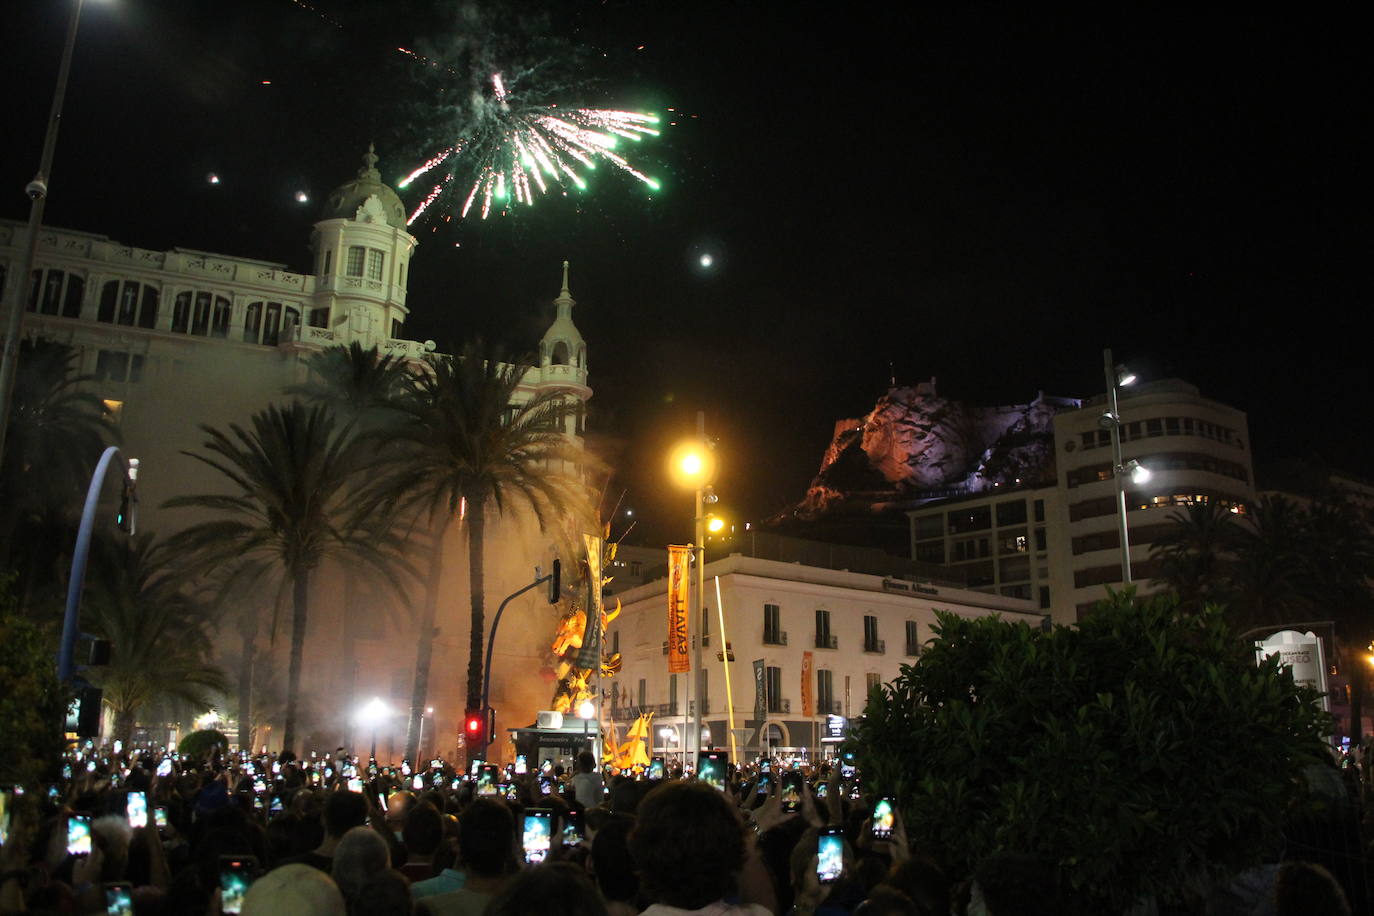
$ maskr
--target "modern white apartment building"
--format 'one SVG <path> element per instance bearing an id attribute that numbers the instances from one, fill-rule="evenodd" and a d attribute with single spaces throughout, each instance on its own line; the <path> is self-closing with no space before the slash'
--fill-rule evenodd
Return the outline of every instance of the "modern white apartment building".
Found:
<path id="1" fill-rule="evenodd" d="M 1033 601 L 1058 623 L 1073 623 L 1111 588 L 1121 588 L 1120 540 L 1109 428 L 1103 425 L 1104 395 L 1054 416 L 1056 479 L 1055 486 L 933 500 L 909 512 L 913 559 L 946 565 L 966 573 L 970 588 Z M 1136 459 L 1152 472 L 1148 482 L 1125 486 L 1132 578 L 1141 592 L 1149 592 L 1156 565 L 1149 559 L 1150 546 L 1169 526 L 1168 516 L 1176 509 L 1211 501 L 1243 514 L 1256 496 L 1245 413 L 1202 396 L 1197 387 L 1176 379 L 1164 379 L 1119 390 L 1123 460 Z"/>

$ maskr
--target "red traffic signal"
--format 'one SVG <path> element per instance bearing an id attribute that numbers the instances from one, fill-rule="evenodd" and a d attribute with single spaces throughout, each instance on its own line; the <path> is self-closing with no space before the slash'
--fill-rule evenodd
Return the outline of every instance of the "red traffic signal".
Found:
<path id="1" fill-rule="evenodd" d="M 482 711 L 470 710 L 466 713 L 464 726 L 467 746 L 481 748 L 486 747 L 485 736 L 485 716 Z"/>

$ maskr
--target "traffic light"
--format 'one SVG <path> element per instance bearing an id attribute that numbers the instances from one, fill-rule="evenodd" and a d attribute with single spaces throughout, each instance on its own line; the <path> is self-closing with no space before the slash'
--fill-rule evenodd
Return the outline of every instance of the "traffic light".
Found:
<path id="1" fill-rule="evenodd" d="M 550 604 L 557 604 L 561 596 L 561 560 L 555 557 L 552 562 L 552 571 L 550 580 L 549 601 Z"/>
<path id="2" fill-rule="evenodd" d="M 122 484 L 120 503 L 116 518 L 117 527 L 127 534 L 132 535 L 136 534 L 138 508 L 137 481 L 138 459 L 130 459 L 128 470 Z"/>
<path id="3" fill-rule="evenodd" d="M 465 726 L 466 746 L 469 748 L 482 749 L 486 748 L 485 731 L 486 717 L 482 710 L 468 710 L 465 715 Z"/>

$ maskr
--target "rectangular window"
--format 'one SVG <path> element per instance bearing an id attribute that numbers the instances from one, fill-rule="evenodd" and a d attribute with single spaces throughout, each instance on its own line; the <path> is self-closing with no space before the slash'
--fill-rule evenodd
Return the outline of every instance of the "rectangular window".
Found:
<path id="1" fill-rule="evenodd" d="M 678 694 L 678 674 L 670 674 L 669 679 L 669 696 L 668 700 L 669 706 L 669 715 L 677 714 Z"/>
<path id="2" fill-rule="evenodd" d="M 866 692 L 866 696 L 872 693 L 875 688 L 879 688 L 881 684 L 880 674 L 873 672 L 869 672 L 865 674 Z"/>
<path id="3" fill-rule="evenodd" d="M 878 632 L 878 617 L 871 615 L 865 615 L 863 619 L 864 631 L 864 651 L 871 652 L 877 652 L 882 651 L 882 645 L 879 639 Z"/>
<path id="4" fill-rule="evenodd" d="M 1039 586 L 1039 607 L 1042 609 L 1050 609 L 1050 590 L 1048 586 Z"/>
<path id="5" fill-rule="evenodd" d="M 332 249 L 326 249 L 324 254 L 322 274 L 327 275 L 329 274 L 332 266 Z"/>
<path id="6" fill-rule="evenodd" d="M 997 504 L 996 508 L 997 526 L 1020 524 L 1025 523 L 1027 519 L 1026 504 L 1024 500 L 1016 500 Z"/>
<path id="7" fill-rule="evenodd" d="M 770 666 L 765 668 L 765 693 L 768 713 L 783 713 L 781 693 L 781 668 Z"/>
<path id="8" fill-rule="evenodd" d="M 764 631 L 763 640 L 764 644 L 782 645 L 782 633 L 780 625 L 780 607 L 775 604 L 764 604 Z"/>
<path id="9" fill-rule="evenodd" d="M 919 639 L 918 622 L 909 620 L 905 622 L 905 630 L 906 652 L 907 656 L 914 656 L 919 654 Z"/>
<path id="10" fill-rule="evenodd" d="M 346 269 L 346 275 L 352 277 L 361 277 L 363 274 L 364 264 L 365 248 L 361 246 L 350 246 L 348 250 Z"/>
<path id="11" fill-rule="evenodd" d="M 1034 520 L 1037 522 L 1043 522 L 1045 519 L 1045 503 L 1043 499 L 1036 499 L 1034 502 Z"/>
<path id="12" fill-rule="evenodd" d="M 815 643 L 818 648 L 833 648 L 830 626 L 830 611 L 817 609 L 816 614 L 816 622 Z"/>
<path id="13" fill-rule="evenodd" d="M 833 672 L 826 669 L 817 669 L 816 712 L 822 715 L 830 714 L 835 712 L 833 685 Z"/>
<path id="14" fill-rule="evenodd" d="M 383 279 L 384 253 L 378 250 L 369 249 L 367 253 L 367 279 L 379 281 Z"/>
<path id="15" fill-rule="evenodd" d="M 947 521 L 951 533 L 961 533 L 992 528 L 992 514 L 989 506 L 979 506 L 947 512 Z"/>
<path id="16" fill-rule="evenodd" d="M 943 541 L 933 541 L 916 545 L 915 556 L 916 561 L 940 565 L 945 562 L 945 545 Z"/>
<path id="17" fill-rule="evenodd" d="M 914 520 L 915 538 L 919 540 L 942 537 L 944 533 L 943 520 L 941 513 L 917 518 Z"/>
<path id="18" fill-rule="evenodd" d="M 646 679 L 642 678 L 638 679 L 637 701 L 637 705 L 642 708 L 646 705 L 647 699 L 647 688 Z"/>
<path id="19" fill-rule="evenodd" d="M 105 380 L 119 382 L 128 381 L 129 363 L 129 354 L 101 349 L 97 354 L 96 375 L 97 380 Z"/>

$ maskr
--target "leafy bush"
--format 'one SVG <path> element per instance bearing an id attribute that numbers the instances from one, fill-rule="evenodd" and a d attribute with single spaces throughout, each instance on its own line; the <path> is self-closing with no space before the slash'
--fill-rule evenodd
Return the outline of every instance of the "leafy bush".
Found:
<path id="1" fill-rule="evenodd" d="M 191 732 L 181 739 L 178 745 L 178 750 L 181 754 L 193 757 L 202 757 L 210 755 L 217 746 L 222 751 L 228 751 L 229 743 L 227 736 L 215 729 L 204 729 Z"/>
<path id="2" fill-rule="evenodd" d="M 0 578 L 0 754 L 0 783 L 15 783 L 32 787 L 41 780 L 54 778 L 64 745 L 63 724 L 65 718 L 66 696 L 58 679 L 54 647 L 57 641 L 31 621 L 16 612 L 9 590 L 12 577 Z"/>
<path id="3" fill-rule="evenodd" d="M 1046 633 L 991 617 L 968 620 L 942 613 L 936 637 L 915 665 L 904 666 L 898 678 L 872 693 L 852 744 L 869 785 L 898 796 L 910 838 L 958 876 L 967 876 L 981 859 L 1001 850 L 1035 853 L 1057 864 L 1066 912 L 1118 913 L 1148 895 L 1176 902 L 1216 877 L 1257 863 L 1280 842 L 1283 813 L 1297 792 L 1295 779 L 1303 765 L 1330 760 L 1322 740 L 1330 725 L 1309 689 L 1297 687 L 1273 660 L 1257 667 L 1252 650 L 1235 638 L 1213 607 L 1195 616 L 1180 615 L 1169 595 L 1135 603 L 1129 591 L 1101 605 L 1076 628 L 1058 627 Z"/>

